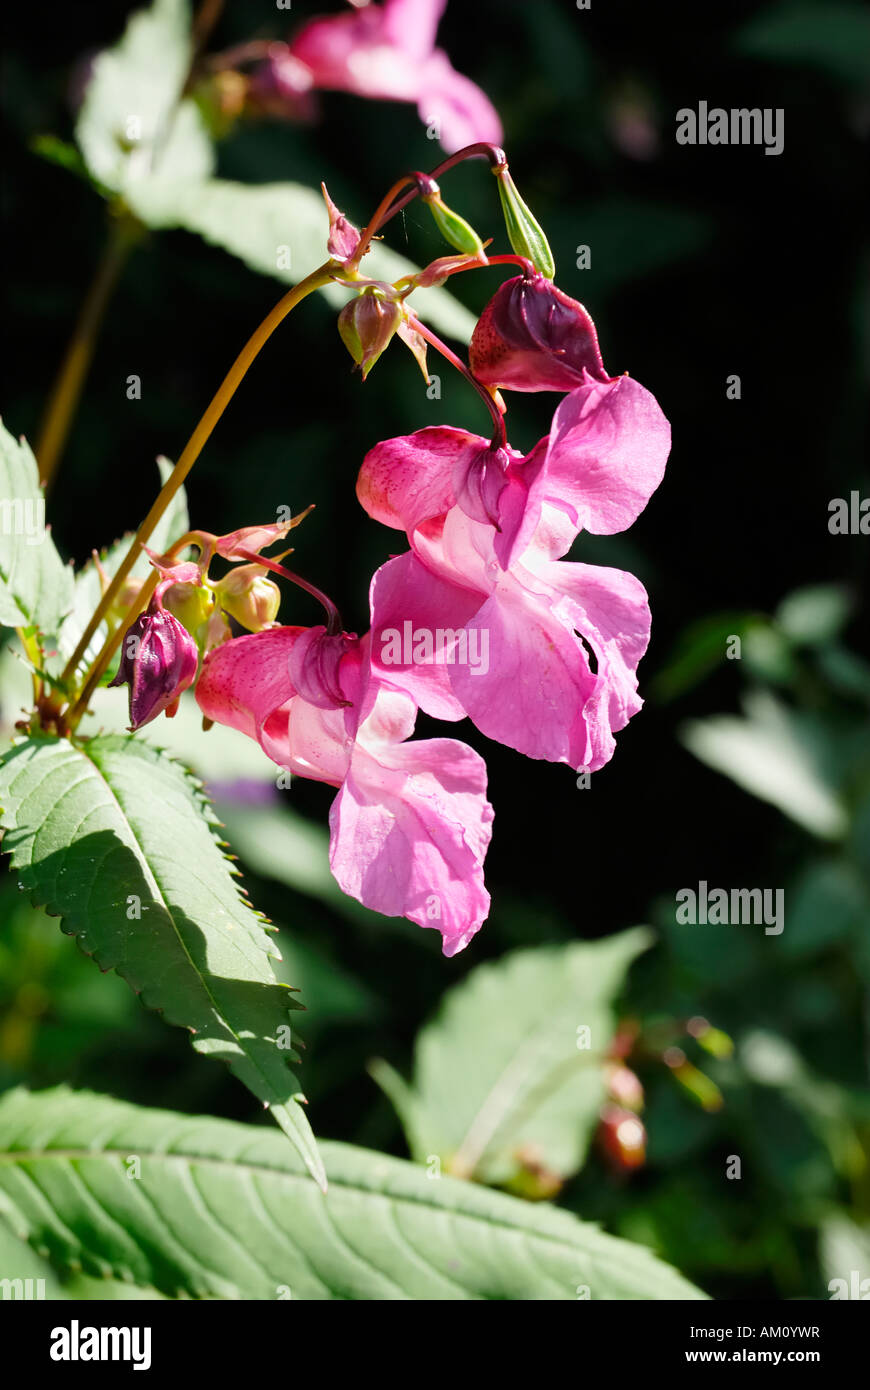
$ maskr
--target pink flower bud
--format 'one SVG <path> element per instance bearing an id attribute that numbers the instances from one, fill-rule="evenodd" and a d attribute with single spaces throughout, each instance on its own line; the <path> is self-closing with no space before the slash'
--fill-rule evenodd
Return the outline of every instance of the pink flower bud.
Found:
<path id="1" fill-rule="evenodd" d="M 612 381 L 603 367 L 595 327 L 586 309 L 539 273 L 529 277 L 517 277 L 504 282 L 484 310 L 471 338 L 469 361 L 472 372 L 483 384 L 528 392 L 552 390 L 569 392 L 593 379 L 605 383 Z"/>
<path id="2" fill-rule="evenodd" d="M 636 1073 L 622 1063 L 613 1063 L 608 1066 L 605 1072 L 608 1096 L 611 1100 L 632 1111 L 639 1112 L 644 1108 L 644 1092 L 642 1084 Z"/>
<path id="3" fill-rule="evenodd" d="M 599 1144 L 606 1159 L 615 1171 L 622 1173 L 644 1166 L 646 1155 L 646 1132 L 642 1121 L 631 1111 L 611 1103 L 602 1108 L 598 1133 Z"/>
<path id="4" fill-rule="evenodd" d="M 325 183 L 321 183 L 321 188 L 327 208 L 329 219 L 329 233 L 327 243 L 327 249 L 330 255 L 342 261 L 350 260 L 356 250 L 360 239 L 360 232 L 339 210 L 329 195 Z"/>
<path id="5" fill-rule="evenodd" d="M 339 333 L 355 362 L 361 368 L 363 380 L 390 342 L 403 320 L 402 310 L 396 302 L 385 299 L 382 294 L 367 290 L 361 293 L 343 308 L 338 319 Z"/>
<path id="6" fill-rule="evenodd" d="M 194 682 L 198 664 L 198 652 L 195 642 L 181 622 L 163 608 L 156 596 L 147 611 L 139 616 L 126 633 L 123 640 L 121 660 L 117 674 L 110 684 L 114 686 L 129 684 L 130 729 L 134 732 L 165 711 L 170 718 L 176 712 L 179 696 Z"/>

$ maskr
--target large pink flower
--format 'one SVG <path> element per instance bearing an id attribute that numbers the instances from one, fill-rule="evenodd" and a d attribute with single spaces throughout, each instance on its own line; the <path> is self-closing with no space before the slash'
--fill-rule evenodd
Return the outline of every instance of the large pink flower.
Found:
<path id="1" fill-rule="evenodd" d="M 416 103 L 423 122 L 437 125 L 443 147 L 450 153 L 478 140 L 500 144 L 503 134 L 498 116 L 487 96 L 472 81 L 455 71 L 444 51 L 435 47 L 436 31 L 447 0 L 384 0 L 384 4 L 365 3 L 349 13 L 314 19 L 297 34 L 290 44 L 290 56 L 309 75 L 312 87 L 347 91 L 367 97 Z"/>
<path id="2" fill-rule="evenodd" d="M 279 627 L 230 641 L 208 656 L 195 693 L 204 715 L 254 737 L 273 761 L 301 776 L 328 783 L 340 788 L 330 812 L 330 865 L 342 890 L 386 916 L 404 916 L 419 925 L 441 930 L 444 954 L 450 957 L 465 947 L 486 918 L 489 906 L 482 868 L 491 833 L 492 809 L 486 799 L 486 767 L 480 756 L 461 742 L 444 738 L 409 742 L 417 712 L 412 698 L 372 676 L 367 639 L 327 638 L 321 629 Z"/>
<path id="3" fill-rule="evenodd" d="M 372 668 L 384 679 L 402 686 L 427 713 L 452 720 L 468 714 L 483 733 L 528 755 L 596 770 L 612 756 L 615 734 L 640 707 L 635 670 L 649 640 L 650 616 L 643 585 L 622 571 L 561 561 L 581 528 L 605 535 L 625 528 L 639 514 L 662 476 L 669 446 L 669 427 L 652 395 L 625 376 L 608 383 L 588 381 L 560 402 L 551 432 L 525 459 L 460 430 L 430 429 L 377 445 L 365 459 L 356 490 L 365 509 L 375 518 L 408 534 L 412 550 L 381 567 L 372 582 Z M 501 483 L 486 481 L 490 468 L 501 472 Z"/>

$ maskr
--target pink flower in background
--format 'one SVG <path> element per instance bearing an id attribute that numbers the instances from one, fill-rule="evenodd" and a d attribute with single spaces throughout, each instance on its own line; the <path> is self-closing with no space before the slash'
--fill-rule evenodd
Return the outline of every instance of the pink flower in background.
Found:
<path id="1" fill-rule="evenodd" d="M 441 144 L 449 154 L 477 140 L 500 144 L 503 130 L 495 108 L 480 88 L 453 68 L 445 52 L 435 46 L 436 32 L 447 0 L 384 0 L 384 4 L 357 4 L 353 12 L 313 19 L 284 47 L 269 57 L 284 83 L 290 82 L 293 97 L 300 98 L 313 89 L 340 90 L 371 98 L 416 103 L 422 121 L 437 128 Z"/>
<path id="2" fill-rule="evenodd" d="M 229 641 L 206 658 L 195 696 L 205 716 L 252 736 L 278 766 L 340 788 L 330 812 L 330 867 L 341 889 L 386 916 L 404 916 L 421 926 L 439 928 L 447 957 L 463 949 L 486 918 L 490 901 L 483 882 L 483 862 L 491 835 L 492 809 L 486 799 L 486 767 L 478 753 L 451 738 L 407 742 L 414 729 L 417 708 L 410 696 L 373 677 L 369 662 L 369 638 L 328 637 L 323 629 L 279 627 Z"/>
<path id="3" fill-rule="evenodd" d="M 430 429 L 377 445 L 365 459 L 356 490 L 364 508 L 376 519 L 407 532 L 412 550 L 380 567 L 372 582 L 372 669 L 382 678 L 402 686 L 427 713 L 452 720 L 468 715 L 483 733 L 530 756 L 596 770 L 612 756 L 615 734 L 640 707 L 635 670 L 649 640 L 650 616 L 645 592 L 638 580 L 618 570 L 561 561 L 581 528 L 606 535 L 631 525 L 662 477 L 669 446 L 669 427 L 652 395 L 625 376 L 606 383 L 588 381 L 559 403 L 551 432 L 525 459 L 460 430 Z M 492 487 L 486 497 L 496 521 L 482 519 L 465 494 L 482 450 L 505 458 L 501 489 L 494 503 Z M 443 633 L 430 654 L 420 635 Z"/>

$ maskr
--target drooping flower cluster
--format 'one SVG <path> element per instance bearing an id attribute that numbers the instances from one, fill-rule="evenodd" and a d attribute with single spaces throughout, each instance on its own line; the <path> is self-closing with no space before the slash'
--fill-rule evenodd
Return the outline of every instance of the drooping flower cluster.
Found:
<path id="1" fill-rule="evenodd" d="M 362 638 L 344 631 L 331 600 L 261 552 L 302 518 L 277 526 L 251 527 L 219 539 L 195 532 L 185 539 L 200 546 L 200 563 L 165 568 L 148 613 L 138 621 L 158 657 L 121 669 L 118 680 L 129 680 L 134 725 L 173 705 L 173 680 L 192 682 L 189 631 L 202 661 L 195 694 L 204 715 L 253 737 L 276 765 L 338 789 L 330 814 L 330 864 L 341 888 L 371 908 L 441 930 L 445 955 L 462 950 L 484 921 L 490 904 L 482 873 L 494 813 L 486 798 L 486 767 L 478 752 L 451 738 L 412 740 L 417 711 L 451 722 L 468 717 L 483 734 L 527 755 L 594 773 L 613 755 L 616 735 L 640 707 L 636 671 L 649 639 L 650 615 L 644 587 L 629 573 L 565 559 L 581 531 L 607 536 L 631 525 L 662 478 L 670 443 L 669 426 L 654 397 L 632 378 L 606 373 L 590 315 L 540 271 L 551 262 L 549 246 L 511 184 L 501 194 L 515 255 L 488 259 L 472 231 L 438 200 L 437 211 L 461 255 L 441 259 L 407 282 L 384 286 L 359 275 L 360 235 L 327 197 L 335 281 L 358 290 L 353 313 L 343 312 L 339 330 L 364 376 L 396 332 L 412 345 L 425 373 L 425 345 L 434 343 L 469 379 L 490 409 L 495 428 L 491 439 L 446 425 L 377 443 L 363 460 L 356 493 L 369 517 L 405 534 L 409 548 L 377 569 L 370 586 L 371 629 Z M 483 311 L 470 344 L 470 371 L 407 310 L 410 289 L 498 261 L 521 265 L 522 273 L 503 284 Z M 549 431 L 526 456 L 508 445 L 501 390 L 560 393 Z M 271 570 L 316 594 L 328 613 L 325 627 L 280 626 Z M 207 576 L 215 554 L 237 566 L 214 585 Z M 185 610 L 198 594 L 200 617 L 184 630 Z M 437 186 L 426 176 L 415 176 L 424 201 Z M 161 643 L 172 612 L 177 645 Z M 508 173 L 502 151 L 494 152 L 493 173 Z M 231 637 L 228 618 L 249 630 Z"/>

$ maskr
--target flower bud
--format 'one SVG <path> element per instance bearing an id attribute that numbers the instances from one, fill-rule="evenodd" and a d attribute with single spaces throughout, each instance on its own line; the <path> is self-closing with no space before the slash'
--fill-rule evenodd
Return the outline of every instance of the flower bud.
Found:
<path id="1" fill-rule="evenodd" d="M 474 376 L 485 385 L 529 392 L 548 390 L 571 391 L 593 379 L 605 383 L 612 380 L 604 370 L 593 320 L 582 305 L 569 297 L 541 274 L 527 278 L 520 276 L 504 282 L 485 308 L 475 328 L 469 348 L 469 365 Z"/>
<path id="2" fill-rule="evenodd" d="M 646 1154 L 646 1132 L 642 1121 L 631 1111 L 614 1104 L 607 1104 L 602 1108 L 598 1133 L 598 1140 L 605 1158 L 616 1171 L 623 1173 L 644 1166 Z"/>
<path id="3" fill-rule="evenodd" d="M 165 711 L 169 718 L 176 713 L 179 696 L 194 682 L 198 664 L 198 652 L 195 642 L 181 622 L 163 608 L 160 600 L 155 596 L 146 612 L 140 615 L 124 635 L 120 667 L 110 686 L 129 684 L 130 729 L 134 732 Z"/>
<path id="4" fill-rule="evenodd" d="M 262 567 L 254 564 L 246 564 L 235 567 L 216 585 L 215 592 L 221 608 L 249 631 L 258 633 L 275 622 L 280 604 L 280 591 L 274 582 L 265 577 L 266 573 Z"/>
<path id="5" fill-rule="evenodd" d="M 609 1063 L 605 1069 L 605 1077 L 609 1099 L 621 1106 L 635 1112 L 641 1112 L 644 1104 L 644 1092 L 643 1087 L 636 1073 L 622 1063 Z"/>
<path id="6" fill-rule="evenodd" d="M 203 624 L 208 620 L 213 608 L 213 599 L 212 592 L 207 586 L 185 582 L 176 582 L 161 586 L 160 595 L 162 607 L 181 623 L 187 631 L 195 638 Z"/>
<path id="7" fill-rule="evenodd" d="M 423 195 L 422 200 L 429 208 L 438 229 L 444 240 L 458 251 L 479 260 L 484 265 L 487 261 L 482 240 L 472 226 L 444 203 L 438 191 Z"/>
<path id="8" fill-rule="evenodd" d="M 360 232 L 340 211 L 332 200 L 327 190 L 325 183 L 321 183 L 321 189 L 326 203 L 329 219 L 329 229 L 327 248 L 330 256 L 342 261 L 350 260 L 356 250 L 360 240 Z"/>
<path id="9" fill-rule="evenodd" d="M 499 195 L 509 241 L 514 252 L 530 261 L 537 271 L 549 279 L 553 278 L 555 271 L 553 256 L 544 232 L 519 194 L 506 164 L 500 164 L 493 171 L 497 178 Z"/>
<path id="10" fill-rule="evenodd" d="M 364 380 L 392 339 L 403 319 L 401 307 L 394 301 L 388 300 L 379 291 L 365 290 L 343 308 L 338 319 L 339 333 L 355 362 L 361 369 Z"/>

